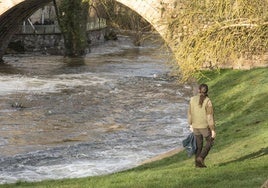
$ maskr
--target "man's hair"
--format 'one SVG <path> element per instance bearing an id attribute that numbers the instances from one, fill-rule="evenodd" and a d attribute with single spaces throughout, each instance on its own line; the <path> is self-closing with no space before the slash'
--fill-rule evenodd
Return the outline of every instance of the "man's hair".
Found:
<path id="1" fill-rule="evenodd" d="M 208 91 L 208 86 L 205 84 L 200 84 L 199 87 L 200 98 L 199 99 L 199 105 L 202 107 L 204 101 L 207 96 L 208 98 L 208 93 L 207 95 Z"/>

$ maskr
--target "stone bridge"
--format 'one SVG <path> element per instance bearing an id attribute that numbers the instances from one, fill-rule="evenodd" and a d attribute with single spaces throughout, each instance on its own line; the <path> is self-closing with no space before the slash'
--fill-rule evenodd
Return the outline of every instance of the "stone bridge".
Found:
<path id="1" fill-rule="evenodd" d="M 29 17 L 37 10 L 53 0 L 0 0 L 0 61 L 1 61 L 5 51 L 11 38 L 18 30 L 23 21 Z M 163 14 L 162 8 L 163 6 L 171 8 L 171 10 L 174 5 L 176 0 L 114 0 L 128 7 L 139 14 L 149 22 L 161 36 L 165 39 L 165 34 L 167 30 L 167 26 L 164 20 L 165 20 Z"/>

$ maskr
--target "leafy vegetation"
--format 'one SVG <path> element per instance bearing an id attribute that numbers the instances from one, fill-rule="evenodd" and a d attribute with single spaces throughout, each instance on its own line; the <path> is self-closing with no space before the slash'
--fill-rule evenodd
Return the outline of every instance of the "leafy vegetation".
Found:
<path id="1" fill-rule="evenodd" d="M 169 18 L 169 28 L 170 32 L 168 36 L 168 43 L 175 49 L 174 53 L 179 66 L 179 70 L 185 80 L 189 79 L 194 74 L 200 74 L 203 67 L 214 68 L 218 68 L 227 65 L 235 66 L 245 60 L 262 63 L 264 54 L 268 52 L 268 0 L 258 0 L 254 1 L 250 0 L 208 0 L 202 1 L 198 0 L 186 1 L 182 0 L 176 2 L 174 13 L 166 13 Z"/>
<path id="2" fill-rule="evenodd" d="M 267 103 L 268 81 L 268 73 L 267 68 L 262 68 L 251 70 L 231 70 L 209 71 L 202 72 L 206 76 L 198 81 L 209 85 L 209 94 L 214 103 L 217 128 L 217 135 L 215 144 L 207 158 L 206 163 L 208 168 L 204 169 L 194 168 L 194 158 L 188 158 L 185 151 L 159 161 L 146 164 L 130 170 L 103 176 L 53 181 L 45 181 L 38 183 L 26 183 L 20 182 L 10 185 L 2 185 L 2 187 L 59 187 L 112 188 L 150 188 L 154 187 L 161 188 L 174 187 L 178 188 L 182 187 L 201 188 L 213 187 L 222 188 L 230 187 L 259 188 L 268 178 L 267 172 L 268 166 L 268 120 L 267 116 L 268 112 Z"/>

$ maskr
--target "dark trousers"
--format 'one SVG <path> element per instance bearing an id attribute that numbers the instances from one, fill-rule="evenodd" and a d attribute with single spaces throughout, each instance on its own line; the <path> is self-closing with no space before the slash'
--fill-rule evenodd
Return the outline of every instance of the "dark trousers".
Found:
<path id="1" fill-rule="evenodd" d="M 196 160 L 198 157 L 202 157 L 200 158 L 205 159 L 208 154 L 210 150 L 213 145 L 213 143 L 214 139 L 210 136 L 212 135 L 210 133 L 206 138 L 205 136 L 206 144 L 207 145 L 203 146 L 203 135 L 195 135 L 196 137 L 197 150 L 196 153 Z"/>

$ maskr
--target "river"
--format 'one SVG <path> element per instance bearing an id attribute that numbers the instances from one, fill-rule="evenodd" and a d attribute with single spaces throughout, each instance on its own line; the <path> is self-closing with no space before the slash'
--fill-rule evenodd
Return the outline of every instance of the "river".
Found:
<path id="1" fill-rule="evenodd" d="M 109 41 L 99 46 L 92 48 L 91 52 L 84 59 L 67 59 L 60 56 L 51 56 L 43 54 L 30 54 L 10 55 L 4 56 L 5 64 L 0 66 L 0 151 L 0 184 L 21 181 L 38 181 L 50 179 L 72 178 L 107 174 L 135 167 L 143 161 L 182 146 L 182 141 L 188 133 L 186 115 L 187 105 L 192 89 L 187 85 L 179 85 L 176 79 L 169 76 L 172 68 L 167 62 L 171 53 L 155 40 L 149 40 L 141 47 L 132 46 L 131 38 L 126 36 L 120 36 L 118 41 Z"/>

